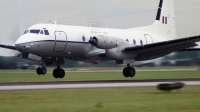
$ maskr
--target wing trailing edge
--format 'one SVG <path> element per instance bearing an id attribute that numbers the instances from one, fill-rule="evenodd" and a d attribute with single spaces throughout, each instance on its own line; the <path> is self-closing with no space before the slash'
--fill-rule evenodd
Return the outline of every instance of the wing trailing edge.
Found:
<path id="1" fill-rule="evenodd" d="M 184 38 L 173 40 L 161 42 L 150 44 L 145 45 L 141 46 L 127 47 L 123 50 L 122 51 L 122 52 L 130 54 L 136 54 L 135 60 L 138 61 L 152 59 L 160 57 L 171 53 L 177 51 L 186 50 L 192 47 L 199 46 L 195 43 L 199 41 L 200 41 L 200 36 L 194 36 L 190 37 Z M 194 49 L 190 49 L 191 51 L 193 50 L 194 52 Z"/>
<path id="2" fill-rule="evenodd" d="M 200 48 L 190 48 L 181 50 L 179 51 L 200 51 Z"/>

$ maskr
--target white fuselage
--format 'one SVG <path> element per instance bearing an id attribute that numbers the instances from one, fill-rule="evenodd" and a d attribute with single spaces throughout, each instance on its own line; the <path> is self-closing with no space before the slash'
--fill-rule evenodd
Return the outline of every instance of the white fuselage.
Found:
<path id="1" fill-rule="evenodd" d="M 91 59 L 91 60 L 95 59 L 99 59 L 98 55 L 101 53 L 105 53 L 105 49 L 100 49 L 94 46 L 93 46 L 89 43 L 89 39 L 95 36 L 99 36 L 100 35 L 102 36 L 118 38 L 123 40 L 127 43 L 122 42 L 126 47 L 129 46 L 136 46 L 148 44 L 156 42 L 164 41 L 164 39 L 158 37 L 157 35 L 148 33 L 149 32 L 143 32 L 137 29 L 138 28 L 130 29 L 120 29 L 100 28 L 90 27 L 70 26 L 66 25 L 46 24 L 38 24 L 28 28 L 26 33 L 19 38 L 16 42 L 15 45 L 18 50 L 23 53 L 29 53 L 34 54 L 40 56 L 47 56 L 64 57 L 70 59 L 83 60 L 92 58 Z M 120 55 L 115 57 L 120 57 L 119 58 L 119 60 L 124 58 L 125 59 L 133 59 L 135 55 L 129 56 L 119 56 L 122 54 L 118 54 Z M 44 30 L 47 30 L 49 33 L 49 35 L 44 35 Z M 32 32 L 31 30 L 40 30 L 39 33 L 36 31 L 37 32 Z M 118 60 L 117 58 L 115 59 L 112 60 Z M 109 57 L 111 60 L 112 58 Z"/>

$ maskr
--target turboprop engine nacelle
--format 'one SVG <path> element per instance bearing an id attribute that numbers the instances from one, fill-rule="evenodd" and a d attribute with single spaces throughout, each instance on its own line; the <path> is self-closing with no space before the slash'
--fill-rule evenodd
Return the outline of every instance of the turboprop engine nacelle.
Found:
<path id="1" fill-rule="evenodd" d="M 110 58 L 110 59 L 117 60 L 132 59 L 136 56 L 132 54 L 126 54 L 121 51 L 123 49 L 127 47 L 133 46 L 131 44 L 123 39 L 115 37 L 101 36 L 96 36 L 92 38 L 89 41 L 89 43 L 97 47 L 97 48 L 104 49 L 105 49 L 106 56 Z"/>
<path id="2" fill-rule="evenodd" d="M 101 35 L 97 36 L 95 36 L 89 40 L 89 43 L 97 47 L 97 48 L 104 49 L 110 49 L 114 48 L 118 46 L 118 42 L 117 38 L 110 37 Z"/>

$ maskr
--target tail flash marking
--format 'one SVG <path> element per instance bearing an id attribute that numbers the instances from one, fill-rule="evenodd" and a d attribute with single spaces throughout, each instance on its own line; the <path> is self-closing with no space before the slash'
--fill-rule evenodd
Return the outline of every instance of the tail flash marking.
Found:
<path id="1" fill-rule="evenodd" d="M 167 24 L 167 17 L 165 17 L 165 24 Z"/>
<path id="2" fill-rule="evenodd" d="M 162 20 L 163 25 L 165 21 L 164 22 L 165 17 L 163 15 Z"/>
<path id="3" fill-rule="evenodd" d="M 163 16 L 162 18 L 162 22 L 163 24 L 167 24 L 167 17 Z"/>
<path id="4" fill-rule="evenodd" d="M 159 7 L 160 8 L 162 8 L 163 2 L 163 0 L 160 0 Z"/>

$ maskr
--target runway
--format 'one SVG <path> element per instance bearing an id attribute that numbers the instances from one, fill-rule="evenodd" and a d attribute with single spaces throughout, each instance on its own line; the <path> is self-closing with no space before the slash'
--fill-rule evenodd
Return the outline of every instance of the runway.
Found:
<path id="1" fill-rule="evenodd" d="M 154 87 L 161 83 L 177 82 L 181 82 L 185 84 L 187 86 L 199 86 L 200 84 L 200 78 L 197 78 L 193 79 L 158 79 L 140 80 L 107 80 L 89 81 L 69 81 L 51 82 L 23 82 L 5 83 L 0 83 L 0 91 L 4 91 L 23 90 L 35 90 L 52 89 L 75 89 L 94 88 L 116 88 L 129 87 L 133 88 L 138 87 Z"/>

